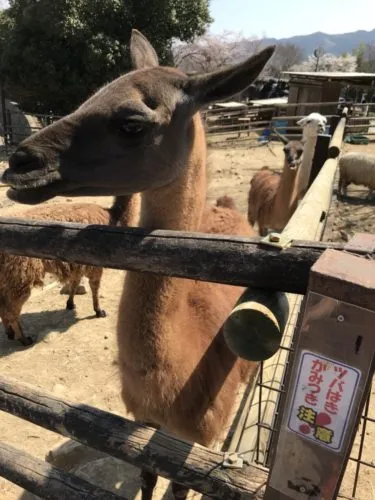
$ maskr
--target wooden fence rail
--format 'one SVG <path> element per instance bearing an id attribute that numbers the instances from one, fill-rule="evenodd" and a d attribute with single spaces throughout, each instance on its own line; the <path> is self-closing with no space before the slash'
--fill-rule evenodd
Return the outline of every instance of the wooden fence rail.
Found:
<path id="1" fill-rule="evenodd" d="M 143 467 L 168 479 L 173 479 L 200 493 L 206 494 L 213 498 L 225 500 L 243 500 L 256 498 L 267 481 L 267 473 L 261 469 L 249 465 L 238 469 L 227 468 L 223 465 L 224 453 L 176 439 L 169 435 L 101 410 L 82 404 L 78 405 L 40 391 L 26 384 L 22 384 L 17 381 L 0 377 L 0 409 L 44 428 L 75 440 L 139 467 Z"/>
<path id="2" fill-rule="evenodd" d="M 50 500 L 94 500 L 127 500 L 124 496 L 119 496 L 106 490 L 104 490 L 72 474 L 63 471 L 54 467 L 49 464 L 13 447 L 0 442 L 0 476 L 14 483 L 39 497 L 46 498 Z"/>
<path id="3" fill-rule="evenodd" d="M 218 235 L 159 230 L 151 232 L 138 228 L 111 228 L 107 226 L 87 226 L 79 224 L 0 218 L 0 251 L 40 258 L 60 260 L 103 267 L 153 273 L 185 278 L 245 286 L 250 286 L 293 293 L 305 293 L 310 269 L 326 248 L 343 249 L 343 244 L 325 244 L 306 241 L 293 241 L 290 246 L 282 250 L 264 245 L 256 238 L 251 239 Z M 363 253 L 363 249 L 357 248 L 358 253 Z"/>

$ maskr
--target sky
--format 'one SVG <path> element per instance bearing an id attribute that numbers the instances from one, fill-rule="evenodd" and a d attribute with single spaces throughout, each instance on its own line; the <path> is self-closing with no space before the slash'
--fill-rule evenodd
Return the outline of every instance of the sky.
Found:
<path id="1" fill-rule="evenodd" d="M 225 31 L 241 32 L 245 36 L 263 36 L 281 38 L 321 31 L 331 34 L 350 32 L 362 29 L 367 30 L 375 29 L 375 0 L 315 0 L 311 2 L 303 0 L 211 0 L 211 15 L 215 20 L 210 29 L 214 33 L 221 33 Z M 0 7 L 4 7 L 8 4 L 7 0 L 0 0 Z"/>
<path id="2" fill-rule="evenodd" d="M 263 36 L 281 38 L 321 31 L 331 34 L 350 32 L 362 29 L 367 31 L 375 29 L 375 0 L 315 0 L 311 2 L 304 0 L 211 0 L 211 15 L 215 20 L 210 29 L 214 33 L 221 33 L 225 31 L 241 32 L 246 36 Z"/>

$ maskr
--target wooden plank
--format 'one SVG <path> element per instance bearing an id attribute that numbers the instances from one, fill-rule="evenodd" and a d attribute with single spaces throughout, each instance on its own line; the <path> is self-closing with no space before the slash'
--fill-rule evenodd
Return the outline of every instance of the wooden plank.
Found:
<path id="1" fill-rule="evenodd" d="M 0 443 L 0 476 L 14 483 L 41 498 L 52 500 L 126 500 L 124 496 L 119 496 L 113 493 L 98 487 L 72 474 L 63 471 L 50 465 L 43 461 L 33 457 L 26 453 L 4 443 Z"/>
<path id="2" fill-rule="evenodd" d="M 308 209 L 301 213 L 299 209 L 295 214 L 299 221 L 300 230 L 287 233 L 293 242 L 290 247 L 283 249 L 262 245 L 259 238 L 251 239 L 221 235 L 163 231 L 148 232 L 140 228 L 111 228 L 107 226 L 87 226 L 80 224 L 10 219 L 0 218 L 0 251 L 29 256 L 66 261 L 116 269 L 122 269 L 245 286 L 251 286 L 274 290 L 278 290 L 282 287 L 285 292 L 301 294 L 306 292 L 309 270 L 326 248 L 343 249 L 343 245 L 310 245 L 312 243 L 293 241 L 310 235 L 306 229 L 312 224 L 305 224 L 311 211 Z M 309 195 L 311 189 L 307 195 L 315 210 L 325 211 L 322 198 Z M 302 201 L 308 208 L 309 202 Z M 330 168 L 334 172 L 334 163 Z M 327 178 L 325 184 L 331 181 Z M 323 173 L 324 167 L 318 177 Z"/>
<path id="3" fill-rule="evenodd" d="M 330 158 L 325 163 L 314 182 L 304 197 L 283 231 L 278 238 L 276 245 L 283 246 L 294 240 L 299 240 L 320 239 L 316 234 L 319 226 L 323 226 L 325 220 L 327 216 L 331 201 L 333 180 L 335 176 L 337 165 L 337 158 Z M 272 243 L 268 236 L 265 240 Z"/>
<path id="4" fill-rule="evenodd" d="M 331 142 L 330 142 L 328 154 L 329 158 L 337 158 L 340 154 L 343 143 L 344 136 L 347 120 L 348 108 L 344 108 L 342 112 L 342 117 L 337 125 L 333 134 Z"/>
<path id="5" fill-rule="evenodd" d="M 194 490 L 216 499 L 235 500 L 260 498 L 260 492 L 267 479 L 267 473 L 251 465 L 238 469 L 227 468 L 223 466 L 224 454 L 198 445 L 179 440 L 167 434 L 95 408 L 83 404 L 78 405 L 40 391 L 11 379 L 0 378 L 0 409 L 40 426 L 75 440 L 139 467 L 143 467 L 168 479 L 172 479 Z"/>

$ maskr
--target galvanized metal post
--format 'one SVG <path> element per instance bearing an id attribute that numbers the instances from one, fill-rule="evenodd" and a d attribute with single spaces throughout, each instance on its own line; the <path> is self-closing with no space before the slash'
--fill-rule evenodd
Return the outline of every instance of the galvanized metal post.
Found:
<path id="1" fill-rule="evenodd" d="M 265 496 L 265 500 L 304 500 L 311 498 L 330 500 L 337 497 L 342 479 L 365 403 L 369 393 L 375 364 L 375 261 L 347 253 L 328 249 L 311 269 L 310 279 L 290 372 L 285 384 L 287 389 L 280 411 L 280 422 L 271 461 L 271 468 Z M 375 235 L 357 235 L 348 245 L 362 246 L 372 252 L 375 248 Z"/>

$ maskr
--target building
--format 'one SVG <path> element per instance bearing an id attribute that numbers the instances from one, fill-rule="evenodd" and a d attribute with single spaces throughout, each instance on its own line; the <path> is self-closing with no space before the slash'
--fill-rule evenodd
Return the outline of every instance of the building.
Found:
<path id="1" fill-rule="evenodd" d="M 300 104 L 295 107 L 290 107 L 288 111 L 290 114 L 301 115 L 305 115 L 311 112 L 319 112 L 325 115 L 336 114 L 337 110 L 337 104 L 344 90 L 349 87 L 355 90 L 354 95 L 360 95 L 365 91 L 367 95 L 366 101 L 371 103 L 375 93 L 375 73 L 355 73 L 333 72 L 284 72 L 289 78 L 289 90 L 288 103 L 332 103 L 327 105 L 321 104 L 313 107 Z M 353 101 L 357 102 L 354 96 Z"/>

